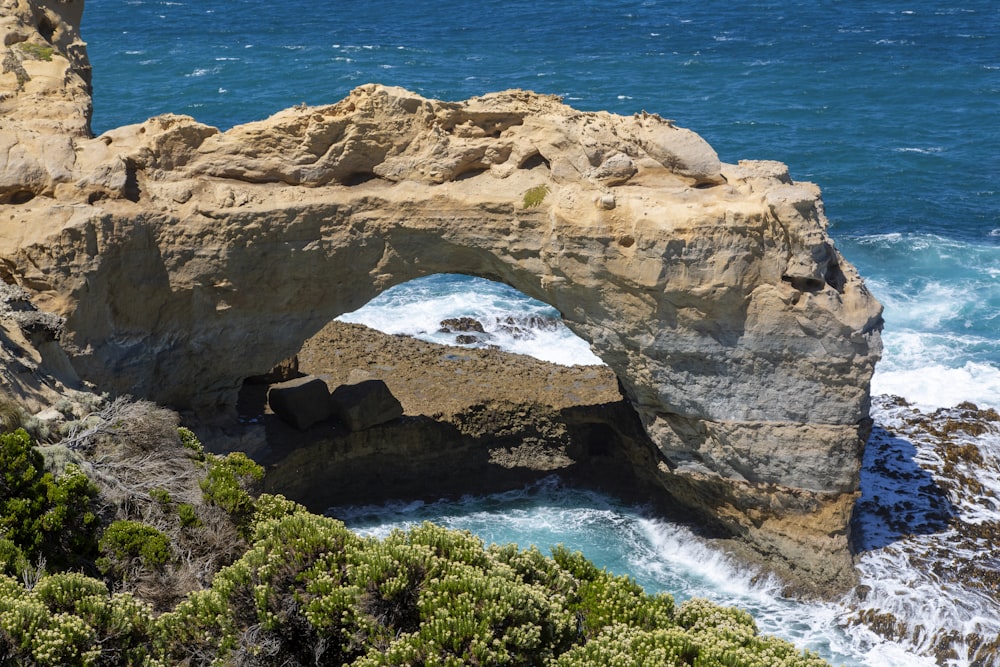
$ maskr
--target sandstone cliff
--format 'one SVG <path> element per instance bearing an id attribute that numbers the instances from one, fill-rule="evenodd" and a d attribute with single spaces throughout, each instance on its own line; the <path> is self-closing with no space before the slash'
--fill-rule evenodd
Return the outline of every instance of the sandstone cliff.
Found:
<path id="1" fill-rule="evenodd" d="M 612 368 L 660 455 L 658 475 L 667 493 L 708 513 L 728 530 L 819 582 L 850 583 L 848 524 L 857 489 L 860 452 L 868 425 L 869 381 L 880 350 L 881 307 L 831 242 L 817 186 L 793 182 L 785 166 L 771 161 L 724 164 L 702 138 L 658 116 L 578 112 L 552 97 L 511 90 L 461 102 L 430 101 L 405 90 L 367 84 L 331 106 L 294 108 L 223 133 L 184 116 L 164 116 L 90 137 L 88 66 L 78 34 L 81 0 L 3 0 L 4 67 L 0 80 L 0 277 L 29 291 L 39 308 L 66 318 L 61 344 L 79 377 L 104 390 L 129 393 L 201 413 L 231 415 L 243 378 L 267 371 L 337 315 L 358 308 L 387 287 L 429 273 L 458 272 L 500 280 L 556 307 L 565 321 Z"/>

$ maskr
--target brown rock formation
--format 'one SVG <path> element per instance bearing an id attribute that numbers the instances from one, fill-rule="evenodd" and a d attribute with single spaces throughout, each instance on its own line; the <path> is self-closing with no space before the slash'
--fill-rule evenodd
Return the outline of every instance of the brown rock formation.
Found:
<path id="1" fill-rule="evenodd" d="M 406 416 L 356 432 L 339 420 L 327 421 L 302 432 L 269 413 L 263 401 L 263 386 L 246 384 L 241 394 L 240 415 L 247 424 L 240 445 L 268 467 L 265 485 L 320 512 L 333 506 L 394 500 L 428 499 L 509 490 L 557 473 L 564 483 L 603 490 L 639 502 L 659 504 L 665 511 L 677 510 L 663 493 L 657 469 L 658 456 L 633 409 L 621 396 L 615 376 L 607 366 L 566 367 L 494 349 L 461 349 L 378 332 L 363 326 L 333 321 L 306 342 L 299 355 L 300 369 L 324 378 L 331 387 L 383 382 L 401 403 Z"/>
<path id="2" fill-rule="evenodd" d="M 881 308 L 830 241 L 817 186 L 791 181 L 785 166 L 767 161 L 725 165 L 699 136 L 657 116 L 577 112 L 552 97 L 512 90 L 456 103 L 429 100 L 401 89 L 368 84 L 333 106 L 294 108 L 223 133 L 182 116 L 164 116 L 89 138 L 86 56 L 77 37 L 80 0 L 5 0 L 2 135 L 7 151 L 0 151 L 0 276 L 29 290 L 40 307 L 66 318 L 62 344 L 80 376 L 96 385 L 207 413 L 231 413 L 242 378 L 262 373 L 291 355 L 332 317 L 359 307 L 388 286 L 435 272 L 458 272 L 498 279 L 554 306 L 616 374 L 662 457 L 661 476 L 670 493 L 712 513 L 730 530 L 810 571 L 841 584 L 850 579 L 847 527 L 867 420 L 869 380 L 880 349 Z"/>

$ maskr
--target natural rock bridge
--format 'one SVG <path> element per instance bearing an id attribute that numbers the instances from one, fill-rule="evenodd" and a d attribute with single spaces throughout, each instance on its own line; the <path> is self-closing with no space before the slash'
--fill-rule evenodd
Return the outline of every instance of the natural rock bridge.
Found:
<path id="1" fill-rule="evenodd" d="M 759 549 L 800 561 L 823 581 L 849 581 L 848 524 L 857 489 L 860 454 L 868 423 L 869 381 L 880 350 L 881 307 L 830 242 L 817 186 L 792 182 L 784 165 L 770 161 L 725 165 L 699 136 L 655 115 L 622 116 L 574 111 L 554 98 L 511 90 L 457 103 L 431 101 L 404 90 L 368 84 L 333 106 L 292 108 L 265 120 L 221 132 L 184 116 L 164 116 L 90 137 L 86 55 L 77 35 L 81 2 L 25 2 L 6 20 L 0 163 L 0 274 L 29 290 L 42 308 L 66 318 L 61 343 L 80 377 L 107 391 L 129 393 L 205 414 L 232 411 L 241 382 L 292 354 L 331 318 L 359 307 L 392 285 L 429 273 L 456 272 L 502 281 L 557 308 L 565 321 L 614 371 L 662 457 L 659 473 L 672 496 L 710 505 L 734 532 L 741 532 Z"/>

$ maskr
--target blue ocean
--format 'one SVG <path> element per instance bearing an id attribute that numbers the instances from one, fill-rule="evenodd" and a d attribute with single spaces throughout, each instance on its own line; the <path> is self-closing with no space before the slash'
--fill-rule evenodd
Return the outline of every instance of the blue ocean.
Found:
<path id="1" fill-rule="evenodd" d="M 453 101 L 511 87 L 556 94 L 578 109 L 657 113 L 706 137 L 724 161 L 771 158 L 788 164 L 793 178 L 821 185 L 834 240 L 885 306 L 884 356 L 873 381 L 873 393 L 901 395 L 927 411 L 969 401 L 1000 409 L 1000 4 L 992 0 L 829 1 L 673 2 L 654 0 L 502 1 L 302 0 L 89 0 L 82 27 L 93 67 L 95 134 L 166 112 L 185 114 L 224 130 L 298 104 L 336 103 L 354 87 L 369 82 L 403 86 L 429 97 Z M 846 621 L 851 611 L 839 604 L 806 604 L 781 598 L 775 587 L 744 571 L 684 530 L 605 496 L 567 490 L 554 481 L 500 496 L 343 511 L 358 529 L 377 533 L 425 518 L 474 531 L 488 541 L 576 547 L 608 569 L 632 575 L 649 590 L 666 590 L 681 598 L 700 595 L 749 609 L 763 630 L 786 637 L 839 665 L 1000 665 L 1000 657 L 963 654 L 961 645 L 939 654 L 913 637 L 892 641 Z M 399 286 L 346 318 L 392 332 L 432 337 L 440 318 L 469 314 L 486 323 L 520 312 L 558 319 L 558 313 L 504 286 L 462 276 L 435 276 Z M 1000 601 L 987 597 L 972 603 L 941 589 L 906 598 L 918 575 L 897 548 L 862 555 L 858 565 L 877 596 L 880 582 L 894 581 L 885 599 L 911 600 L 893 612 L 927 628 L 953 623 L 957 634 L 1000 632 Z M 600 362 L 566 330 L 544 328 L 534 338 L 500 341 L 510 349 L 565 364 Z M 875 420 L 893 420 L 887 406 Z M 998 486 L 984 486 L 995 502 Z"/>

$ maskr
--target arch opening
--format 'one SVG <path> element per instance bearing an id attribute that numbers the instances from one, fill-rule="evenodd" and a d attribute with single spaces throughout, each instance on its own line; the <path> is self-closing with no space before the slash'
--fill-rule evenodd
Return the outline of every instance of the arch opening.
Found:
<path id="1" fill-rule="evenodd" d="M 304 341 L 294 355 L 276 362 L 269 372 L 244 378 L 237 405 L 240 421 L 254 423 L 271 411 L 266 397 L 270 386 L 310 376 L 321 377 L 331 391 L 344 384 L 354 384 L 369 379 L 385 380 L 408 395 L 406 414 L 451 415 L 477 403 L 541 401 L 560 409 L 591 400 L 596 403 L 620 401 L 620 385 L 612 370 L 591 350 L 588 342 L 568 329 L 557 309 L 505 283 L 467 274 L 437 272 L 390 286 L 357 309 L 338 316 Z M 454 374 L 478 377 L 473 383 L 488 390 L 464 387 L 465 378 L 454 378 Z M 409 387 L 413 384 L 424 385 L 418 392 Z M 581 370 L 587 381 L 578 380 Z"/>
<path id="2" fill-rule="evenodd" d="M 567 328 L 556 309 L 504 283 L 462 274 L 442 273 L 421 277 L 395 286 L 381 293 L 358 310 L 339 316 L 337 321 L 364 325 L 387 334 L 411 336 L 425 341 L 468 348 L 495 348 L 566 366 L 604 365 L 603 361 L 592 352 L 588 343 Z"/>
<path id="3" fill-rule="evenodd" d="M 617 376 L 564 324 L 555 309 L 503 283 L 461 274 L 433 274 L 390 287 L 358 310 L 336 317 L 304 343 L 296 356 L 270 376 L 248 380 L 241 392 L 240 415 L 267 435 L 266 487 L 317 509 L 348 504 L 425 499 L 510 490 L 555 474 L 566 484 L 602 490 L 623 497 L 652 497 L 657 481 L 637 470 L 657 456 L 631 404 L 623 398 Z M 356 431 L 334 412 L 328 420 L 301 430 L 279 418 L 267 403 L 267 391 L 290 376 L 321 378 L 332 393 L 372 381 L 384 382 L 403 410 L 403 415 Z"/>

